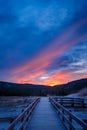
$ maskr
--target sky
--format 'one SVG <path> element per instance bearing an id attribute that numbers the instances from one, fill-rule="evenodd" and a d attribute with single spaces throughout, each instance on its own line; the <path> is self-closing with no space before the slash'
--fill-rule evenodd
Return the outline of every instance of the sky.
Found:
<path id="1" fill-rule="evenodd" d="M 5 81 L 9 82 L 22 83 L 39 84 L 52 86 L 66 83 L 75 80 L 83 78 L 87 78 L 87 0 L 0 0 L 0 81 Z"/>

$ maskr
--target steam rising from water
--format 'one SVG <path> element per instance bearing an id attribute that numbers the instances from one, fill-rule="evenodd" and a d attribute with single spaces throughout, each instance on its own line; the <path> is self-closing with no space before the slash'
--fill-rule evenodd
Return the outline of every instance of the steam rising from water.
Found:
<path id="1" fill-rule="evenodd" d="M 82 89 L 76 93 L 69 94 L 67 97 L 80 96 L 87 96 L 87 87 L 83 89 Z"/>

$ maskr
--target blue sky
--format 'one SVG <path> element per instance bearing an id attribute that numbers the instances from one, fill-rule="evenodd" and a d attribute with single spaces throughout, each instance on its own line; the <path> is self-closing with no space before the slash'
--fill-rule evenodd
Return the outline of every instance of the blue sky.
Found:
<path id="1" fill-rule="evenodd" d="M 0 0 L 0 80 L 5 81 L 21 83 L 30 83 L 47 85 L 51 85 L 66 83 L 69 81 L 75 80 L 81 78 L 87 78 L 87 4 L 86 0 L 67 0 L 67 2 L 64 0 Z"/>

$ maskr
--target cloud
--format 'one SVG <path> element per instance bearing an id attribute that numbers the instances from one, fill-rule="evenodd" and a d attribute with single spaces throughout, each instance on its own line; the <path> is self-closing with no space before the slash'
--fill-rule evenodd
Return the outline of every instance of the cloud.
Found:
<path id="1" fill-rule="evenodd" d="M 87 58 L 86 52 L 87 42 L 84 43 L 84 39 L 86 38 L 87 34 L 87 10 L 86 5 L 87 7 L 87 2 L 84 0 L 80 0 L 76 7 L 76 0 L 67 1 L 67 3 L 63 0 L 59 1 L 55 0 L 48 1 L 44 0 L 40 1 L 41 0 L 34 1 L 36 0 L 29 0 L 23 1 L 25 0 L 20 0 L 10 1 L 12 0 L 5 1 L 1 0 L 0 3 L 0 60 L 0 73 L 1 71 L 0 79 L 2 80 L 16 82 L 20 82 L 24 83 L 26 82 L 30 83 L 41 84 L 43 80 L 43 84 L 50 84 L 50 85 L 54 84 L 67 82 L 69 80 L 73 80 L 75 76 L 75 78 L 84 77 L 86 76 L 85 71 L 86 73 L 86 56 Z M 59 74 L 63 77 L 60 79 L 55 77 L 60 75 Z M 64 70 L 64 75 L 63 73 Z"/>
<path id="2" fill-rule="evenodd" d="M 87 21 L 87 18 L 86 20 L 82 20 L 78 22 L 80 24 L 77 24 L 77 23 L 69 28 L 67 32 L 67 30 L 53 41 L 52 42 L 47 48 L 40 53 L 32 60 L 26 63 L 21 67 L 17 67 L 19 68 L 14 70 L 15 73 L 18 72 L 29 70 L 30 70 L 37 67 L 38 69 L 39 65 L 42 66 L 45 64 L 46 64 L 46 66 L 51 63 L 56 56 L 58 56 L 56 57 L 60 56 L 66 51 L 74 45 L 77 44 L 83 40 L 86 36 L 85 35 L 79 36 L 81 37 L 76 38 L 71 41 L 68 42 L 68 40 L 71 36 L 72 37 L 73 34 L 76 29 L 77 28 L 83 24 Z M 45 56 L 44 57 L 44 58 L 41 57 Z"/>
<path id="3" fill-rule="evenodd" d="M 49 69 L 49 65 L 51 65 L 51 64 L 56 57 L 60 58 L 68 49 L 73 48 L 71 47 L 77 44 L 82 41 L 85 37 L 84 35 L 81 36 L 73 39 L 72 41 L 67 42 L 65 41 L 68 41 L 69 37 L 73 35 L 74 30 L 80 26 L 83 26 L 81 25 L 87 21 L 81 20 L 81 22 L 80 20 L 78 25 L 77 27 L 77 23 L 73 25 L 73 29 L 71 26 L 69 31 L 66 30 L 65 36 L 64 33 L 60 35 L 61 36 L 55 39 L 57 40 L 54 40 L 46 50 L 44 50 L 40 53 L 33 59 L 29 61 L 26 62 L 28 63 L 23 63 L 25 64 L 14 69 L 12 69 L 13 76 L 13 78 L 15 74 L 16 75 L 21 74 L 26 72 L 25 76 L 23 76 L 27 78 L 24 78 L 20 78 L 20 75 L 19 78 L 20 80 L 18 81 L 26 82 L 38 83 L 40 84 L 41 82 L 41 77 L 44 77 L 44 75 L 49 73 L 51 72 L 46 71 L 47 66 Z M 58 83 L 61 80 L 57 80 L 59 81 L 57 82 L 55 76 L 56 78 L 56 75 L 57 69 L 56 72 L 52 74 L 54 75 L 49 75 L 47 79 L 42 83 L 44 84 L 49 83 L 48 81 L 48 79 L 51 83 L 52 81 L 53 78 L 53 82 L 54 82 Z M 66 79 L 68 79 L 67 76 L 67 72 L 68 72 L 69 81 L 71 78 L 69 77 L 70 75 L 70 74 L 67 69 L 66 75 L 66 77 L 64 72 L 64 76 L 62 71 L 62 75 L 63 75 L 61 83 L 66 82 L 64 81 L 68 81 Z M 64 64 L 67 64 L 67 61 L 63 62 L 59 64 L 61 65 Z M 40 73 L 40 75 L 38 75 L 39 72 L 43 72 L 44 70 L 44 73 Z M 57 43 L 60 43 L 61 41 L 62 45 Z M 35 75 L 35 77 L 33 76 L 31 75 Z M 24 81 L 23 79 L 24 79 L 26 80 Z M 38 80 L 38 81 L 35 80 L 39 79 Z M 61 71 L 60 74 L 61 76 Z M 51 71 L 53 71 L 52 69 Z M 64 77 L 65 79 L 63 79 Z M 53 85 L 54 83 L 52 83 Z M 29 76 L 30 75 L 32 76 Z"/>

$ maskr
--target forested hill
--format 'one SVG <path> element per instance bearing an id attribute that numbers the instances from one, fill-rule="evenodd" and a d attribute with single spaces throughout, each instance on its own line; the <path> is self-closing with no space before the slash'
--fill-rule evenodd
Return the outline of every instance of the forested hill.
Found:
<path id="1" fill-rule="evenodd" d="M 0 85 L 0 95 L 5 96 L 39 96 L 54 95 L 67 95 L 69 94 L 78 92 L 78 91 L 87 87 L 87 77 L 86 79 L 82 79 L 70 82 L 66 84 L 53 86 L 53 87 L 41 85 L 27 84 L 20 84 L 14 83 L 2 82 L 1 80 Z"/>

